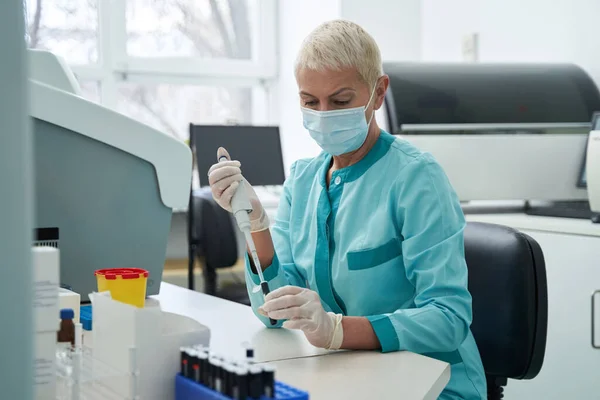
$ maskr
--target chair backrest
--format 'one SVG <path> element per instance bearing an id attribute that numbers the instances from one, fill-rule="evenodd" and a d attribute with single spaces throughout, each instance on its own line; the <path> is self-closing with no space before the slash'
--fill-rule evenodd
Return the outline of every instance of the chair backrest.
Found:
<path id="1" fill-rule="evenodd" d="M 214 269 L 232 267 L 237 262 L 239 253 L 237 237 L 234 226 L 234 221 L 232 215 L 227 211 L 220 207 L 213 198 L 209 188 L 194 190 L 192 204 L 193 211 L 190 215 L 194 218 L 187 221 L 193 228 L 192 234 L 198 245 L 204 258 L 206 268 L 212 268 Z"/>
<path id="2" fill-rule="evenodd" d="M 544 257 L 540 247 L 536 241 L 527 235 L 508 227 L 492 224 L 472 222 L 468 223 L 464 233 L 465 247 L 465 254 L 469 275 L 469 287 L 473 300 L 473 320 L 471 328 L 479 349 L 486 375 L 490 377 L 518 379 L 531 379 L 539 373 L 544 359 L 547 328 L 547 286 Z"/>

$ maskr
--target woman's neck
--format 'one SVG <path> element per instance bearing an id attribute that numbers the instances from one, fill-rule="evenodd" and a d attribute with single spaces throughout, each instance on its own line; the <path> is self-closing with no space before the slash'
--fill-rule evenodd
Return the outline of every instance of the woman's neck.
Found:
<path id="1" fill-rule="evenodd" d="M 333 161 L 329 171 L 331 172 L 350 166 L 357 163 L 366 156 L 377 141 L 380 135 L 380 129 L 375 121 L 373 121 L 370 126 L 366 140 L 361 147 L 353 152 L 337 156 L 333 156 Z"/>
<path id="2" fill-rule="evenodd" d="M 358 149 L 356 151 L 338 156 L 333 156 L 332 162 L 327 174 L 326 179 L 327 186 L 329 186 L 333 172 L 357 163 L 366 156 L 378 140 L 381 131 L 376 122 L 377 121 L 373 121 L 370 126 L 368 134 L 364 144 Z"/>

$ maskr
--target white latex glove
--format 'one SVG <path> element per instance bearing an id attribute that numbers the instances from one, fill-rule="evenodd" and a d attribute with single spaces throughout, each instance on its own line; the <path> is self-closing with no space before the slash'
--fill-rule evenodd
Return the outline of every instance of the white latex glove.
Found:
<path id="1" fill-rule="evenodd" d="M 294 286 L 284 286 L 268 294 L 265 298 L 265 302 L 257 311 L 262 314 L 276 320 L 288 320 L 283 323 L 284 328 L 302 330 L 309 342 L 315 346 L 327 349 L 340 349 L 343 339 L 342 315 L 324 311 L 318 294 L 314 291 Z"/>
<path id="2" fill-rule="evenodd" d="M 222 147 L 217 150 L 217 160 L 224 156 L 230 161 L 218 162 L 210 167 L 208 177 L 213 197 L 218 204 L 227 211 L 232 212 L 231 205 L 231 201 L 234 194 L 242 184 L 241 189 L 246 190 L 253 210 L 249 215 L 252 232 L 257 232 L 269 229 L 269 220 L 259 199 L 251 185 L 246 181 L 241 172 L 241 163 L 238 161 L 232 161 L 228 151 Z"/>

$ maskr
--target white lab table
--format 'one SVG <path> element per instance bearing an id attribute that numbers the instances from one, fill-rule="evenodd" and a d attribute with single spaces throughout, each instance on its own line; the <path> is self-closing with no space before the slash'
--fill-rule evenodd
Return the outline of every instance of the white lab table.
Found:
<path id="1" fill-rule="evenodd" d="M 593 224 L 590 220 L 533 216 L 523 214 L 466 214 L 466 220 L 499 224 L 515 228 L 529 235 L 539 243 L 545 258 L 548 287 L 548 331 L 544 363 L 539 375 L 530 381 L 509 381 L 505 391 L 506 397 L 517 400 L 524 399 L 585 399 L 598 398 L 600 362 L 600 350 L 593 350 L 591 342 L 591 296 L 594 291 L 600 289 L 600 224 Z"/>
<path id="2" fill-rule="evenodd" d="M 272 363 L 277 367 L 277 377 L 284 382 L 289 382 L 301 388 L 310 388 L 311 399 L 436 399 L 448 382 L 450 374 L 450 366 L 442 362 L 435 362 L 425 357 L 409 352 L 383 354 L 375 352 L 342 352 L 319 357 L 307 357 L 285 360 Z"/>
<path id="3" fill-rule="evenodd" d="M 242 343 L 250 342 L 255 350 L 256 362 L 274 362 L 279 380 L 309 392 L 312 400 L 372 398 L 380 400 L 391 399 L 436 399 L 450 379 L 450 366 L 444 362 L 408 352 L 396 352 L 383 354 L 379 352 L 347 351 L 331 352 L 313 347 L 300 331 L 281 329 L 268 329 L 255 317 L 250 307 L 193 291 L 163 282 L 159 295 L 153 297 L 159 301 L 163 310 L 188 316 L 211 328 L 211 348 L 220 353 L 235 357 L 243 357 Z"/>
<path id="4" fill-rule="evenodd" d="M 209 327 L 211 331 L 211 348 L 215 351 L 229 357 L 241 358 L 246 354 L 243 345 L 246 341 L 254 346 L 256 362 L 263 362 L 327 354 L 326 350 L 316 348 L 309 343 L 301 332 L 292 330 L 268 329 L 257 318 L 248 306 L 162 282 L 159 296 L 150 296 L 160 302 L 161 308 L 165 311 L 188 316 Z"/>

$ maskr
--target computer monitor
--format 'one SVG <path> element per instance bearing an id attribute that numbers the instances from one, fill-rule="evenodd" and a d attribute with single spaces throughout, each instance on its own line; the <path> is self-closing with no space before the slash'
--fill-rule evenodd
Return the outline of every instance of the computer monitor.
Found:
<path id="1" fill-rule="evenodd" d="M 284 184 L 285 176 L 279 130 L 278 126 L 200 125 L 190 124 L 190 144 L 195 152 L 200 183 L 202 187 L 208 186 L 207 174 L 211 166 L 217 162 L 217 151 L 220 146 L 226 148 L 232 158 L 241 162 L 243 175 L 254 186 L 274 186 Z"/>
<path id="2" fill-rule="evenodd" d="M 585 150 L 584 148 L 582 164 L 578 181 L 577 186 L 581 188 L 587 188 L 586 169 L 586 164 L 587 142 Z M 600 130 L 600 112 L 594 112 L 592 118 L 590 131 L 595 131 Z"/>

